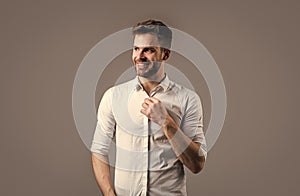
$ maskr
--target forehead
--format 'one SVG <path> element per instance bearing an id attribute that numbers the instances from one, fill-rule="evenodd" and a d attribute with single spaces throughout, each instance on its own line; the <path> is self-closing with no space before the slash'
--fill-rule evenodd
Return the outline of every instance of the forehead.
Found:
<path id="1" fill-rule="evenodd" d="M 157 36 L 149 33 L 145 33 L 147 34 L 136 34 L 134 38 L 134 42 L 133 45 L 139 47 L 150 47 L 148 46 L 156 47 L 160 47 L 160 46 Z"/>

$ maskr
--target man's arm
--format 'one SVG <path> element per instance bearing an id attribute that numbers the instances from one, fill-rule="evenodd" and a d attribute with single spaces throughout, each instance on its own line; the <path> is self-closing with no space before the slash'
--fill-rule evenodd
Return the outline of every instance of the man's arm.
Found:
<path id="1" fill-rule="evenodd" d="M 96 153 L 92 153 L 92 161 L 93 169 L 97 183 L 104 195 L 105 196 L 115 196 L 114 188 L 113 187 L 110 176 L 110 168 L 108 164 L 108 158 L 102 155 Z"/>
<path id="2" fill-rule="evenodd" d="M 198 143 L 194 142 L 187 136 L 183 132 L 176 123 L 170 115 L 165 107 L 161 102 L 161 101 L 153 97 L 145 99 L 142 105 L 143 109 L 142 108 L 141 112 L 154 122 L 162 126 L 164 133 L 168 139 L 175 153 L 179 158 L 182 163 L 194 173 L 199 173 L 204 166 L 205 160 L 205 153 Z"/>
<path id="3" fill-rule="evenodd" d="M 166 136 L 171 144 L 175 154 L 179 156 L 179 160 L 188 168 L 194 173 L 198 173 L 203 169 L 205 161 L 205 158 L 203 150 L 201 149 L 199 144 L 193 141 L 183 133 L 175 122 L 170 116 L 171 115 L 166 115 L 166 119 L 162 125 L 163 130 Z"/>
<path id="4" fill-rule="evenodd" d="M 112 90 L 110 89 L 105 92 L 99 105 L 97 116 L 97 122 L 93 140 L 91 147 L 92 157 L 92 162 L 94 174 L 99 187 L 105 196 L 115 196 L 114 189 L 111 181 L 110 174 L 110 169 L 108 159 L 110 145 L 114 136 L 116 122 L 112 113 Z"/>

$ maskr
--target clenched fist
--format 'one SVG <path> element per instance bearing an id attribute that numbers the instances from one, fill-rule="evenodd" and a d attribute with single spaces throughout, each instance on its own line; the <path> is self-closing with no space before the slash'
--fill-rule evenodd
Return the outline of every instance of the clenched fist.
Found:
<path id="1" fill-rule="evenodd" d="M 150 120 L 160 125 L 164 125 L 163 124 L 169 115 L 165 107 L 162 102 L 159 99 L 152 97 L 148 98 L 145 98 L 144 102 L 142 104 L 143 109 L 141 109 L 141 113 L 148 117 Z"/>

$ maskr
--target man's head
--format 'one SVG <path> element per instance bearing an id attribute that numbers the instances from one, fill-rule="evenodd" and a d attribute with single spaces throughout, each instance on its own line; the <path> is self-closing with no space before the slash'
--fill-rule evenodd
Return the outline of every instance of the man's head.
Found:
<path id="1" fill-rule="evenodd" d="M 149 19 L 151 20 L 148 20 L 141 22 L 138 23 L 134 26 L 132 31 L 134 36 L 138 34 L 145 34 L 149 33 L 156 36 L 158 39 L 161 48 L 170 49 L 171 47 L 172 36 L 172 32 L 163 22 L 155 20 Z"/>
<path id="2" fill-rule="evenodd" d="M 165 24 L 160 21 L 150 20 L 138 23 L 136 26 L 133 27 L 134 42 L 133 47 L 132 58 L 137 74 L 138 75 L 145 78 L 152 79 L 160 78 L 164 74 L 164 70 L 163 63 L 169 58 L 172 36 L 172 32 Z"/>

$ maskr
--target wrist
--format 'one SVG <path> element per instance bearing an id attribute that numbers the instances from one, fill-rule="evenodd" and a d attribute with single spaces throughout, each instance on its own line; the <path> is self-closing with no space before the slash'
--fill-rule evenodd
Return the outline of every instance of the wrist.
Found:
<path id="1" fill-rule="evenodd" d="M 109 188 L 105 191 L 104 196 L 115 196 L 115 192 L 114 191 L 111 187 Z"/>
<path id="2" fill-rule="evenodd" d="M 168 115 L 162 125 L 162 127 L 166 135 L 171 135 L 167 133 L 173 132 L 172 133 L 174 134 L 177 131 L 178 127 L 178 126 L 175 121 L 171 118 L 172 117 Z"/>
<path id="3" fill-rule="evenodd" d="M 170 127 L 171 123 L 171 120 L 169 115 L 168 114 L 162 123 L 162 127 L 165 128 Z"/>

